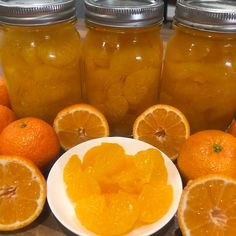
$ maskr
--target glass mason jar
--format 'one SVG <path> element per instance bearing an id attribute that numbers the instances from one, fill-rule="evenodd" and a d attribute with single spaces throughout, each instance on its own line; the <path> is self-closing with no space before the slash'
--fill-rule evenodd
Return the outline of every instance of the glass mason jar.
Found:
<path id="1" fill-rule="evenodd" d="M 83 80 L 84 96 L 86 101 L 100 110 L 106 117 L 109 123 L 112 135 L 131 135 L 133 123 L 137 116 L 147 108 L 157 102 L 157 94 L 162 64 L 162 42 L 160 38 L 160 30 L 163 17 L 163 1 L 148 1 L 142 2 L 138 1 L 124 1 L 120 0 L 112 1 L 106 0 L 99 3 L 93 0 L 85 0 L 86 12 L 86 22 L 89 29 L 83 44 Z"/>
<path id="2" fill-rule="evenodd" d="M 204 0 L 200 1 L 194 0 L 189 0 L 185 1 L 179 0 L 177 4 L 175 20 L 175 32 L 168 43 L 167 48 L 164 65 L 160 98 L 161 103 L 170 104 L 180 109 L 187 117 L 190 123 L 192 133 L 202 130 L 209 129 L 218 129 L 225 130 L 232 120 L 236 112 L 236 4 L 231 1 L 221 1 L 214 0 L 210 1 Z"/>
<path id="3" fill-rule="evenodd" d="M 74 0 L 65 0 L 45 1 L 39 0 L 32 2 L 26 0 L 22 1 L 15 0 L 13 1 L 0 1 L 0 21 L 3 31 L 3 43 L 1 51 L 2 65 L 5 78 L 7 82 L 10 98 L 12 108 L 18 117 L 32 116 L 41 118 L 50 123 L 52 123 L 57 113 L 63 108 L 67 106 L 81 101 L 80 59 L 81 51 L 80 38 L 75 26 L 75 4 Z"/>

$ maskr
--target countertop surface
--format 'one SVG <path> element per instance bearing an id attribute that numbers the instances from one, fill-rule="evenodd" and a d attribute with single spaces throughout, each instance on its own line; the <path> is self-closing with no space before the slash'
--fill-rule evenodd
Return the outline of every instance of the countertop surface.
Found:
<path id="1" fill-rule="evenodd" d="M 47 204 L 46 204 L 44 209 L 42 213 L 38 219 L 33 223 L 29 226 L 21 230 L 12 232 L 0 232 L 0 236 L 8 235 L 9 236 L 72 236 L 76 235 L 72 233 L 62 226 L 53 215 L 50 210 Z M 158 236 L 180 236 L 181 234 L 179 230 L 177 221 L 176 216 L 163 228 L 163 229 L 153 235 Z M 161 31 L 161 36 L 165 44 L 168 39 L 173 31 L 171 27 L 170 23 L 164 25 Z M 87 30 L 86 28 L 83 20 L 79 20 L 77 26 L 79 31 L 82 38 L 86 35 Z"/>

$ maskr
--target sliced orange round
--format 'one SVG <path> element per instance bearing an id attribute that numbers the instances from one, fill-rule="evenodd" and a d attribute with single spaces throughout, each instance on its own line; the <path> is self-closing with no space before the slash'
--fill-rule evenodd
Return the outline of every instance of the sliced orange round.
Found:
<path id="1" fill-rule="evenodd" d="M 109 136 L 109 128 L 108 123 L 104 115 L 98 110 L 94 107 L 90 105 L 86 104 L 77 104 L 68 107 L 59 112 L 56 117 L 54 121 L 54 128 L 58 136 L 61 145 L 63 149 L 67 150 L 76 145 L 85 141 L 95 138 L 104 137 Z"/>
<path id="2" fill-rule="evenodd" d="M 231 178 L 220 175 L 209 175 L 190 181 L 189 181 L 182 194 L 178 210 L 178 219 L 181 230 L 184 236 L 187 235 L 191 236 L 214 235 L 226 235 L 230 236 L 236 235 L 236 221 L 235 223 L 236 215 L 236 180 Z"/>
<path id="3" fill-rule="evenodd" d="M 174 160 L 177 158 L 180 148 L 185 140 L 189 137 L 190 133 L 189 123 L 183 113 L 176 108 L 168 105 L 158 104 L 150 107 L 137 117 L 134 123 L 133 128 L 133 137 L 148 143 L 156 147 L 165 153 L 170 159 Z"/>
<path id="4" fill-rule="evenodd" d="M 30 161 L 26 159 L 21 157 L 11 156 L 0 156 L 0 231 L 10 231 L 22 228 L 28 225 L 36 219 L 40 214 L 43 209 L 46 198 L 46 183 L 44 178 L 37 167 Z"/>

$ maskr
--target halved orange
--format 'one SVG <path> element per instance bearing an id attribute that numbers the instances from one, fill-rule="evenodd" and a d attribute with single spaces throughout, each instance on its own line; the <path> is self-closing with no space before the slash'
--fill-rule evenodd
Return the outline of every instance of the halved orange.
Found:
<path id="1" fill-rule="evenodd" d="M 66 150 L 78 144 L 91 139 L 96 138 L 109 136 L 109 128 L 108 123 L 105 117 L 99 110 L 92 106 L 87 104 L 77 104 L 68 107 L 59 112 L 56 117 L 54 121 L 54 128 L 58 136 L 62 148 Z"/>
<path id="2" fill-rule="evenodd" d="M 184 236 L 221 235 L 233 236 L 236 235 L 236 180 L 232 178 L 219 175 L 209 175 L 193 180 L 189 181 L 182 194 L 179 206 L 178 213 L 178 219 L 181 230 Z"/>
<path id="3" fill-rule="evenodd" d="M 28 225 L 36 219 L 40 214 L 43 209 L 46 198 L 46 183 L 44 178 L 37 167 L 30 161 L 24 158 L 15 156 L 0 156 L 0 231 L 10 231 L 22 228 Z"/>
<path id="4" fill-rule="evenodd" d="M 189 123 L 183 113 L 176 108 L 168 105 L 158 104 L 150 107 L 137 117 L 134 123 L 133 128 L 133 137 L 148 143 L 156 147 L 165 153 L 170 159 L 174 160 L 177 158 L 180 148 L 185 140 L 189 137 L 190 133 Z"/>

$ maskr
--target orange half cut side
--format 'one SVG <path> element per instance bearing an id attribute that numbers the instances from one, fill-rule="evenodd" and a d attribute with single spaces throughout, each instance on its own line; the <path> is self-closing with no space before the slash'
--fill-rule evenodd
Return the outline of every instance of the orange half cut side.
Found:
<path id="1" fill-rule="evenodd" d="M 46 198 L 46 183 L 44 178 L 37 167 L 30 161 L 26 159 L 21 157 L 11 156 L 0 156 L 0 231 L 10 231 L 22 228 L 28 225 L 36 219 L 40 214 L 43 209 Z"/>
<path id="2" fill-rule="evenodd" d="M 170 159 L 174 160 L 177 158 L 180 148 L 185 140 L 189 137 L 190 133 L 189 123 L 183 113 L 177 109 L 168 105 L 158 104 L 153 106 L 152 106 L 146 110 L 140 115 L 136 119 L 133 126 L 133 137 L 148 143 L 156 147 L 166 154 Z"/>
<path id="3" fill-rule="evenodd" d="M 104 137 L 109 136 L 109 128 L 108 123 L 104 115 L 98 110 L 94 107 L 90 105 L 86 104 L 77 104 L 66 108 L 59 112 L 56 117 L 54 121 L 54 128 L 58 136 L 61 145 L 63 149 L 67 150 L 76 145 L 85 141 L 95 138 Z"/>
<path id="4" fill-rule="evenodd" d="M 209 175 L 193 180 L 189 181 L 182 194 L 178 210 L 178 219 L 181 230 L 184 236 L 190 235 L 191 236 L 195 236 L 210 235 L 224 235 L 231 236 L 236 235 L 236 180 L 229 177 L 218 175 Z"/>

